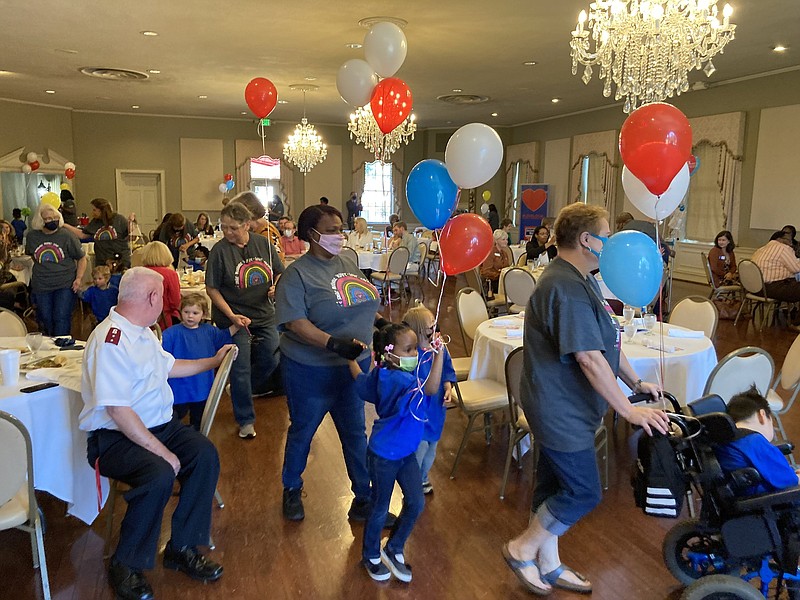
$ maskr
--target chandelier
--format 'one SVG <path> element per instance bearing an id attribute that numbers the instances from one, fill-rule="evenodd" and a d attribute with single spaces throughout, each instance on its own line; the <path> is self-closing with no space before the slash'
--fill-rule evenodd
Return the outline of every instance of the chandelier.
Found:
<path id="1" fill-rule="evenodd" d="M 578 63 L 585 65 L 582 77 L 584 83 L 589 84 L 596 64 L 599 68 L 599 78 L 604 79 L 603 96 L 610 97 L 613 84 L 616 88 L 615 101 L 625 97 L 624 112 L 628 113 L 645 103 L 660 101 L 689 90 L 688 71 L 701 68 L 709 78 L 716 70 L 711 59 L 718 53 L 722 53 L 727 43 L 733 39 L 736 25 L 728 23 L 733 10 L 729 4 L 725 4 L 720 22 L 716 0 L 595 0 L 590 6 L 588 17 L 585 10 L 581 10 L 576 28 L 571 34 L 572 73 L 577 75 Z"/>
<path id="2" fill-rule="evenodd" d="M 298 167 L 304 175 L 327 157 L 327 146 L 323 142 L 321 137 L 317 134 L 314 126 L 307 122 L 305 107 L 305 92 L 317 90 L 317 86 L 303 85 L 293 85 L 289 88 L 303 92 L 303 117 L 284 145 L 283 153 L 286 160 Z"/>
<path id="3" fill-rule="evenodd" d="M 379 160 L 386 163 L 395 151 L 403 144 L 408 144 L 409 140 L 413 140 L 417 127 L 413 113 L 388 134 L 384 134 L 380 129 L 373 115 L 370 105 L 368 104 L 357 109 L 355 113 L 350 115 L 350 121 L 347 126 L 351 137 L 357 144 L 361 144 Z"/>

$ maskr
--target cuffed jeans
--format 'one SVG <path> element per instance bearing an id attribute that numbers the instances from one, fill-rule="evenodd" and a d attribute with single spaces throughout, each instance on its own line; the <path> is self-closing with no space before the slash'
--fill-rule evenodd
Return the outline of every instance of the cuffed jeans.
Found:
<path id="1" fill-rule="evenodd" d="M 370 493 L 369 475 L 366 465 L 366 451 L 367 443 L 365 431 L 364 404 L 356 392 L 353 378 L 347 365 L 323 367 L 303 364 L 283 356 L 281 362 L 290 420 L 287 436 L 282 474 L 283 487 L 287 489 L 300 489 L 303 485 L 302 474 L 306 467 L 312 440 L 325 415 L 330 413 L 340 439 L 347 471 L 353 493 L 359 500 L 368 500 Z M 369 358 L 359 363 L 363 371 L 368 370 Z"/>
<path id="2" fill-rule="evenodd" d="M 438 441 L 428 441 L 422 440 L 415 454 L 421 473 L 421 481 L 424 483 L 429 481 L 429 472 L 435 459 Z"/>
<path id="3" fill-rule="evenodd" d="M 403 553 L 404 546 L 425 506 L 420 470 L 414 452 L 401 459 L 393 460 L 381 457 L 367 449 L 367 463 L 372 483 L 372 506 L 370 516 L 365 524 L 362 555 L 365 560 L 380 558 L 380 539 L 388 512 L 395 481 L 398 483 L 403 493 L 403 507 L 392 529 L 386 544 L 387 553 Z"/>
<path id="4" fill-rule="evenodd" d="M 279 339 L 275 325 L 257 326 L 250 324 L 249 329 L 253 339 L 243 327 L 232 338 L 238 349 L 238 357 L 233 363 L 230 376 L 231 396 L 234 416 L 239 426 L 255 423 L 255 414 L 252 393 L 267 393 L 271 377 L 279 365 L 278 345 Z"/>
<path id="5" fill-rule="evenodd" d="M 71 332 L 71 323 L 75 297 L 71 287 L 45 292 L 39 292 L 32 294 L 36 310 L 37 320 L 42 328 L 45 335 L 50 336 L 68 336 Z"/>

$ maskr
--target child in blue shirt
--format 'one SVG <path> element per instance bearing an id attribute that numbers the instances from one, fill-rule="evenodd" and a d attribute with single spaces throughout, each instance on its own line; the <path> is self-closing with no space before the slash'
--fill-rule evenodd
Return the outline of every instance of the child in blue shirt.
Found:
<path id="1" fill-rule="evenodd" d="M 22 218 L 21 209 L 15 207 L 12 211 L 13 220 L 12 218 L 11 224 L 15 232 L 16 240 L 18 244 L 22 244 L 25 230 L 27 229 L 27 225 Z"/>
<path id="2" fill-rule="evenodd" d="M 349 361 L 350 370 L 356 382 L 357 393 L 364 400 L 375 404 L 378 419 L 374 423 L 367 450 L 367 464 L 372 484 L 371 492 L 372 509 L 365 525 L 362 552 L 363 564 L 372 579 L 385 582 L 392 575 L 404 582 L 411 582 L 411 567 L 404 561 L 404 545 L 424 507 L 420 469 L 416 459 L 415 452 L 421 441 L 430 403 L 440 389 L 443 359 L 439 337 L 434 338 L 433 349 L 422 359 L 432 362 L 427 379 L 422 378 L 418 367 L 417 336 L 411 328 L 404 324 L 388 324 L 374 334 L 373 344 L 377 366 L 365 375 L 355 361 Z M 386 519 L 395 481 L 399 484 L 403 494 L 403 507 L 384 548 L 380 547 L 381 532 Z"/>
<path id="3" fill-rule="evenodd" d="M 90 305 L 92 312 L 98 323 L 104 320 L 109 314 L 111 308 L 117 304 L 119 290 L 117 286 L 110 284 L 111 273 L 109 267 L 104 265 L 100 265 L 92 268 L 92 278 L 94 285 L 79 293 L 79 297 Z"/>
<path id="4" fill-rule="evenodd" d="M 180 306 L 181 322 L 163 331 L 162 344 L 165 350 L 178 359 L 195 359 L 213 357 L 222 346 L 232 343 L 232 335 L 238 331 L 239 327 L 235 325 L 223 330 L 202 321 L 209 317 L 208 299 L 201 293 L 189 293 L 182 297 Z M 173 416 L 183 419 L 188 412 L 190 425 L 199 431 L 206 402 L 214 380 L 215 374 L 213 369 L 190 377 L 167 379 L 174 396 Z"/>
<path id="5" fill-rule="evenodd" d="M 798 475 L 778 448 L 771 443 L 774 436 L 773 421 L 768 403 L 753 385 L 748 391 L 735 395 L 727 404 L 727 412 L 737 424 L 737 435 L 732 442 L 718 446 L 715 450 L 721 468 L 726 472 L 751 467 L 758 471 L 762 479 L 760 483 L 743 491 L 743 495 L 750 495 L 771 492 L 798 485 Z"/>
<path id="6" fill-rule="evenodd" d="M 433 487 L 429 480 L 429 472 L 435 459 L 437 446 L 443 430 L 447 407 L 450 403 L 453 390 L 452 384 L 457 381 L 451 358 L 447 349 L 443 346 L 441 352 L 443 356 L 441 383 L 439 389 L 431 401 L 428 413 L 428 419 L 424 424 L 422 440 L 416 452 L 416 458 L 421 470 L 423 495 L 433 493 Z M 423 380 L 428 376 L 432 362 L 425 359 L 426 355 L 430 355 L 430 347 L 435 331 L 435 319 L 433 313 L 421 304 L 407 311 L 403 318 L 403 322 L 413 329 L 418 338 L 419 377 Z"/>

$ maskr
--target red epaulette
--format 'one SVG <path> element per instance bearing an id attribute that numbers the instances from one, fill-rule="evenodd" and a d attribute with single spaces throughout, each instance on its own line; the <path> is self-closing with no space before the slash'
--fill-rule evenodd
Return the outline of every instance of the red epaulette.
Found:
<path id="1" fill-rule="evenodd" d="M 105 339 L 105 343 L 110 343 L 115 345 L 119 344 L 121 337 L 121 330 L 115 327 L 111 327 L 108 331 Z"/>

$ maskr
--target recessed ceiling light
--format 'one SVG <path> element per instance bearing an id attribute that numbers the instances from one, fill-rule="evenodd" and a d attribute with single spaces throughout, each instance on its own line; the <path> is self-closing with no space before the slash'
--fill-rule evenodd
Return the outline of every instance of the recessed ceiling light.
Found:
<path id="1" fill-rule="evenodd" d="M 493 117 L 497 117 L 498 115 L 498 113 L 496 112 L 492 112 L 491 115 Z"/>
<path id="2" fill-rule="evenodd" d="M 362 44 L 360 43 L 349 43 L 345 44 L 345 47 L 349 49 L 358 49 L 362 48 Z"/>
<path id="3" fill-rule="evenodd" d="M 54 94 L 57 92 L 53 90 L 45 90 L 45 93 L 50 94 Z"/>
<path id="4" fill-rule="evenodd" d="M 134 109 L 138 109 L 141 107 L 138 105 L 132 105 L 131 108 Z"/>
<path id="5" fill-rule="evenodd" d="M 11 71 L 5 70 L 0 70 L 0 76 L 4 76 L 11 75 L 15 74 Z"/>
<path id="6" fill-rule="evenodd" d="M 773 52 L 780 53 L 782 53 L 788 50 L 788 47 L 787 47 L 783 45 L 779 44 L 773 47 Z"/>
<path id="7" fill-rule="evenodd" d="M 209 97 L 206 95 L 200 95 L 199 94 L 198 99 L 206 99 Z"/>
<path id="8" fill-rule="evenodd" d="M 78 54 L 78 51 L 73 49 L 58 48 L 58 49 L 54 50 L 57 52 L 69 54 Z"/>
<path id="9" fill-rule="evenodd" d="M 160 74 L 161 72 L 160 70 L 152 69 L 148 70 L 148 73 L 153 74 Z"/>
<path id="10" fill-rule="evenodd" d="M 304 79 L 307 81 L 313 81 L 317 80 L 317 77 L 311 76 L 306 76 Z"/>
<path id="11" fill-rule="evenodd" d="M 453 87 L 452 92 L 457 93 L 462 93 L 463 91 L 462 89 L 458 88 L 454 88 Z"/>
<path id="12" fill-rule="evenodd" d="M 276 102 L 279 104 L 280 104 L 284 105 L 289 103 L 289 101 L 280 99 Z"/>
<path id="13" fill-rule="evenodd" d="M 525 61 L 521 64 L 523 64 L 523 66 L 534 66 L 538 63 L 535 61 Z"/>
<path id="14" fill-rule="evenodd" d="M 139 32 L 144 36 L 149 37 L 155 37 L 159 35 L 157 32 L 153 31 L 145 30 L 147 31 L 143 31 Z"/>
<path id="15" fill-rule="evenodd" d="M 560 102 L 561 99 L 559 98 L 553 98 L 552 97 L 551 102 L 555 104 L 556 103 Z"/>
<path id="16" fill-rule="evenodd" d="M 97 96 L 96 99 L 99 100 L 111 100 L 111 98 L 107 96 Z"/>

